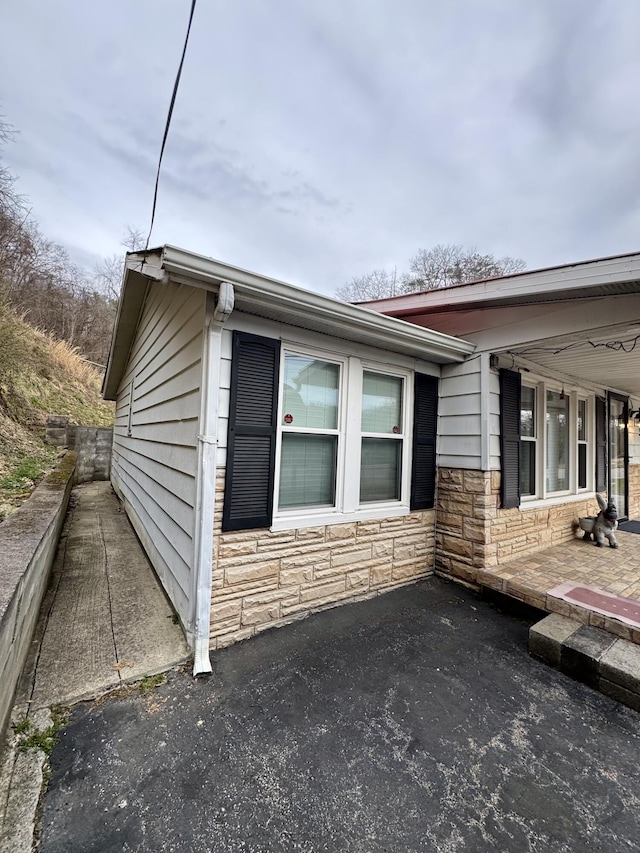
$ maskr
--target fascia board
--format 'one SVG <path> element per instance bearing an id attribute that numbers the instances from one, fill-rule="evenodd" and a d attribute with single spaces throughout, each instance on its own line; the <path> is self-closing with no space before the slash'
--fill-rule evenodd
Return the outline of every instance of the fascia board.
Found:
<path id="1" fill-rule="evenodd" d="M 517 303 L 519 298 L 530 300 L 533 296 L 553 298 L 569 292 L 576 297 L 583 291 L 618 283 L 639 282 L 638 289 L 640 290 L 640 253 L 563 266 L 520 273 L 509 276 L 383 299 L 368 301 L 362 304 L 381 312 L 404 315 L 470 306 L 477 303 L 489 305 L 496 300 L 507 300 Z"/>
<path id="2" fill-rule="evenodd" d="M 144 302 L 149 281 L 148 277 L 144 276 L 128 268 L 125 272 L 112 338 L 108 360 L 102 387 L 103 398 L 107 400 L 116 400 L 121 379 L 125 369 L 132 340 L 136 330 Z"/>

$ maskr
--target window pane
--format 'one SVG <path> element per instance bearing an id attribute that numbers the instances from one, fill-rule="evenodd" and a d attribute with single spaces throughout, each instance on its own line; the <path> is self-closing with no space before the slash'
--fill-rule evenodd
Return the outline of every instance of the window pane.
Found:
<path id="1" fill-rule="evenodd" d="M 333 506 L 335 502 L 335 493 L 337 446 L 337 436 L 329 436 L 309 434 L 283 433 L 282 439 L 279 496 L 279 508 L 315 506 Z"/>
<path id="2" fill-rule="evenodd" d="M 520 470 L 520 486 L 521 496 L 531 496 L 536 494 L 535 477 L 535 469 L 536 443 L 531 441 L 522 441 L 520 445 L 521 449 Z"/>
<path id="3" fill-rule="evenodd" d="M 578 400 L 578 423 L 577 428 L 579 441 L 586 441 L 586 400 Z"/>
<path id="4" fill-rule="evenodd" d="M 285 355 L 285 364 L 283 407 L 283 422 L 287 425 L 325 429 L 337 429 L 338 411 L 339 365 L 296 355 Z"/>
<path id="5" fill-rule="evenodd" d="M 390 439 L 362 438 L 360 489 L 360 501 L 365 502 L 389 500 L 400 500 L 401 461 L 402 441 Z"/>
<path id="6" fill-rule="evenodd" d="M 376 433 L 402 433 L 402 389 L 403 379 L 364 371 L 363 376 L 362 421 L 362 431 Z"/>
<path id="7" fill-rule="evenodd" d="M 556 392 L 547 391 L 546 428 L 547 445 L 546 456 L 546 476 L 547 492 L 566 491 L 569 487 L 568 443 L 569 409 L 569 398 Z"/>
<path id="8" fill-rule="evenodd" d="M 536 392 L 534 388 L 522 386 L 521 393 L 521 436 L 534 437 L 536 433 L 535 428 L 535 398 Z"/>

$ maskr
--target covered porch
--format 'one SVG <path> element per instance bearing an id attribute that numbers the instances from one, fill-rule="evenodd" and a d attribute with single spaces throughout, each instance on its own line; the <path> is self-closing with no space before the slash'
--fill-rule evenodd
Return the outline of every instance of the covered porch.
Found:
<path id="1" fill-rule="evenodd" d="M 619 549 L 613 549 L 607 546 L 600 548 L 579 538 L 553 546 L 494 567 L 478 569 L 475 581 L 479 586 L 494 590 L 547 612 L 564 615 L 591 626 L 603 629 L 617 636 L 640 644 L 640 621 L 637 617 L 640 607 L 640 535 L 621 530 L 617 534 Z M 604 601 L 593 603 L 572 601 L 551 593 L 562 585 L 569 589 L 574 586 L 581 588 L 596 589 L 628 601 L 612 602 L 613 608 L 599 607 Z M 584 594 L 575 598 L 596 599 L 594 595 Z M 602 614 L 602 609 L 611 609 L 610 615 Z"/>

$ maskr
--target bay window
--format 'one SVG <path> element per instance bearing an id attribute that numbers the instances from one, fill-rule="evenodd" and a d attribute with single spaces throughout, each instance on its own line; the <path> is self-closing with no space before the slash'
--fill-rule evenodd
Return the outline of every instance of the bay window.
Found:
<path id="1" fill-rule="evenodd" d="M 547 390 L 546 397 L 545 425 L 546 429 L 546 494 L 568 491 L 570 486 L 569 481 L 570 468 L 569 457 L 569 397 L 563 393 Z"/>
<path id="2" fill-rule="evenodd" d="M 520 491 L 522 496 L 531 496 L 536 494 L 536 466 L 537 446 L 536 393 L 535 387 L 522 386 L 521 395 L 520 426 L 521 434 L 520 479 Z"/>
<path id="3" fill-rule="evenodd" d="M 578 470 L 578 489 L 583 490 L 587 488 L 588 478 L 587 470 L 588 458 L 588 444 L 587 437 L 588 433 L 587 416 L 587 399 L 578 398 L 577 444 L 577 450 L 578 456 L 577 460 Z"/>

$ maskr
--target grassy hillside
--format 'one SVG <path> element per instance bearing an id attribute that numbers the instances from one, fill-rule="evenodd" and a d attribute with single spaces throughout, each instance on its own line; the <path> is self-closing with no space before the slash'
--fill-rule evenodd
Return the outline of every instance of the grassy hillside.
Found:
<path id="1" fill-rule="evenodd" d="M 57 341 L 34 328 L 8 308 L 0 304 L 0 521 L 31 493 L 35 485 L 55 463 L 58 451 L 43 442 L 47 414 L 67 415 L 72 423 L 95 426 L 110 426 L 113 422 L 113 405 L 102 400 L 100 394 L 101 375 L 64 342 Z"/>

